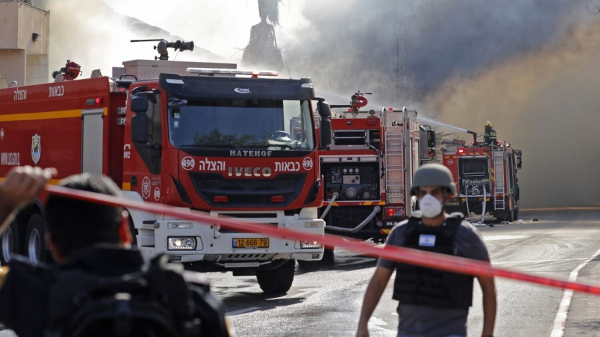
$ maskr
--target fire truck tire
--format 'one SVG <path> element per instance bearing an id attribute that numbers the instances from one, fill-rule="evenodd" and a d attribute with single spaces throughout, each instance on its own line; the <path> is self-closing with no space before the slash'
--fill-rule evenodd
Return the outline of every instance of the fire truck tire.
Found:
<path id="1" fill-rule="evenodd" d="M 519 218 L 519 208 L 517 208 L 519 207 L 515 208 L 514 213 L 514 219 L 516 222 Z"/>
<path id="2" fill-rule="evenodd" d="M 21 254 L 21 237 L 17 227 L 17 223 L 14 221 L 12 221 L 9 226 L 0 238 L 0 260 L 3 265 L 7 265 L 11 258 L 12 254 Z"/>
<path id="3" fill-rule="evenodd" d="M 30 218 L 27 227 L 25 241 L 25 250 L 29 259 L 32 263 L 47 262 L 50 258 L 49 250 L 48 250 L 45 239 L 45 226 L 42 218 L 40 214 L 33 214 Z"/>
<path id="4" fill-rule="evenodd" d="M 293 282 L 295 270 L 295 260 L 289 260 L 278 268 L 271 270 L 257 271 L 256 275 L 260 288 L 267 294 L 284 294 L 288 292 Z"/>
<path id="5" fill-rule="evenodd" d="M 330 266 L 330 267 L 334 265 L 334 249 L 332 246 L 331 249 L 330 249 L 326 247 L 324 251 L 324 254 L 322 260 L 320 261 L 322 266 Z"/>
<path id="6" fill-rule="evenodd" d="M 137 247 L 137 238 L 138 232 L 133 223 L 133 220 L 131 216 L 129 216 L 129 227 L 132 238 L 132 240 L 131 245 Z"/>

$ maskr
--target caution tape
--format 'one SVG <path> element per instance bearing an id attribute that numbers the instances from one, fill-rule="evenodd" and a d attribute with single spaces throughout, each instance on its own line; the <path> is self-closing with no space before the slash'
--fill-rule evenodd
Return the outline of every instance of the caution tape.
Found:
<path id="1" fill-rule="evenodd" d="M 216 224 L 226 228 L 252 233 L 258 233 L 280 238 L 313 241 L 318 241 L 326 246 L 342 248 L 362 254 L 374 257 L 381 257 L 386 259 L 409 264 L 479 277 L 500 277 L 557 288 L 593 294 L 600 295 L 600 287 L 574 282 L 524 273 L 493 267 L 489 263 L 465 258 L 400 247 L 388 246 L 382 248 L 354 239 L 328 234 L 321 236 L 290 229 L 280 229 L 270 225 L 255 223 L 247 223 L 231 218 L 212 217 L 206 213 L 195 211 L 183 211 L 166 205 L 147 202 L 138 202 L 112 196 L 56 186 L 46 186 L 46 191 L 53 194 L 111 206 L 142 210 L 148 212 L 167 215 L 180 219 L 191 220 L 207 224 Z"/>

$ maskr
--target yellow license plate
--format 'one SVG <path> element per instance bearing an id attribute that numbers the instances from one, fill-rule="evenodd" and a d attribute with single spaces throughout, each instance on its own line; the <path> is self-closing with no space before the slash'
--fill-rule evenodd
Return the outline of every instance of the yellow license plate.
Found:
<path id="1" fill-rule="evenodd" d="M 268 248 L 269 246 L 269 238 L 235 238 L 233 239 L 232 240 L 232 247 L 235 248 Z"/>

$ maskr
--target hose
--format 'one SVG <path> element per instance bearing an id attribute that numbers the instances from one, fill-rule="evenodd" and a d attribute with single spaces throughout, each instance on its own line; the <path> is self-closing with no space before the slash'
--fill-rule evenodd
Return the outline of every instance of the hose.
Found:
<path id="1" fill-rule="evenodd" d="M 336 191 L 333 195 L 332 199 L 330 200 L 328 205 L 323 213 L 320 217 L 320 219 L 324 219 L 327 214 L 335 201 L 337 198 L 339 194 Z"/>
<path id="2" fill-rule="evenodd" d="M 326 229 L 334 231 L 349 233 L 356 233 L 370 222 L 381 209 L 379 206 L 375 206 L 375 207 L 369 216 L 365 219 L 357 226 L 354 228 L 348 228 L 326 225 Z"/>

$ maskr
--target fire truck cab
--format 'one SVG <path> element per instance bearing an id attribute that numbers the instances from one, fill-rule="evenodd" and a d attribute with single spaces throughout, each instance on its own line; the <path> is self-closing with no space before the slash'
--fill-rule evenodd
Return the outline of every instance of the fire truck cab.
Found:
<path id="1" fill-rule="evenodd" d="M 116 92 L 107 77 L 68 81 L 0 90 L 0 140 L 1 156 L 0 175 L 5 175 L 12 166 L 27 165 L 58 168 L 60 178 L 83 172 L 107 175 L 122 187 L 124 196 L 132 200 L 158 203 L 207 212 L 214 217 L 230 217 L 323 235 L 325 222 L 318 218 L 318 209 L 322 206 L 323 192 L 316 147 L 328 145 L 329 138 L 317 139 L 313 113 L 314 87 L 310 79 L 281 79 L 271 77 L 272 72 L 253 72 L 191 68 L 187 74 L 160 74 L 158 79 L 122 79 Z M 215 223 L 203 224 L 129 209 L 130 221 L 136 244 L 144 256 L 149 258 L 157 254 L 167 254 L 171 260 L 184 263 L 187 268 L 203 271 L 231 271 L 236 275 L 256 275 L 260 286 L 266 293 L 286 293 L 293 283 L 295 260 L 318 261 L 324 256 L 321 243 L 288 240 L 229 230 Z M 2 240 L 1 256 L 5 262 L 13 252 L 23 253 L 35 262 L 48 258 L 44 237 L 45 230 L 43 204 L 38 199 L 19 214 Z M 330 130 L 329 106 L 322 99 L 318 102 L 322 131 Z M 167 62 L 171 73 L 177 62 L 155 61 L 158 65 Z"/>

